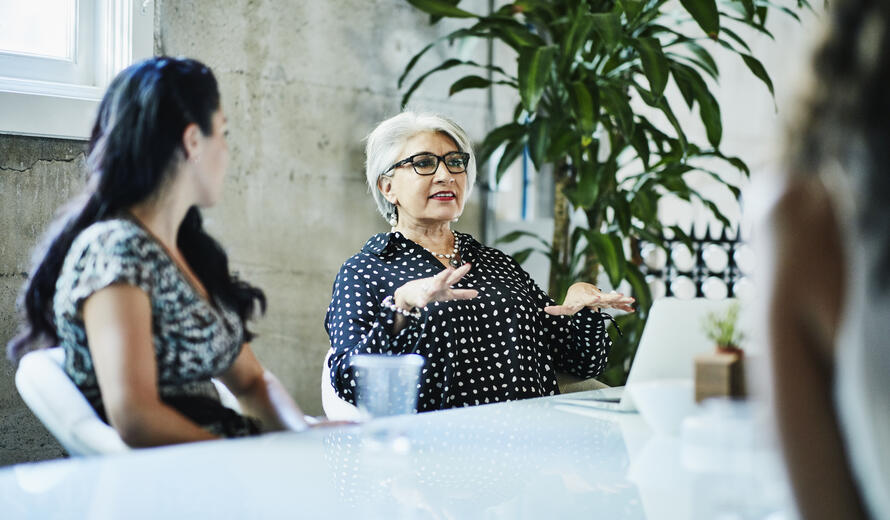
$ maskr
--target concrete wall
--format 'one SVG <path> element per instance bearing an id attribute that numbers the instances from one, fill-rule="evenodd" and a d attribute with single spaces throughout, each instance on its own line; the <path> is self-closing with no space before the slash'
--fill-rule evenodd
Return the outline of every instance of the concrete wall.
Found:
<path id="1" fill-rule="evenodd" d="M 80 190 L 84 177 L 84 143 L 80 142 L 5 135 L 0 135 L 0 342 L 4 344 L 16 331 L 17 321 L 14 311 L 15 301 L 29 267 L 30 253 L 58 206 Z M 9 363 L 0 361 L 0 465 L 62 456 L 65 452 L 22 403 L 14 386 L 13 367 Z"/>
<path id="2" fill-rule="evenodd" d="M 320 369 L 329 342 L 322 326 L 333 280 L 341 263 L 357 251 L 369 235 L 389 229 L 375 209 L 363 181 L 363 137 L 382 119 L 398 112 L 400 95 L 395 82 L 410 57 L 449 26 L 429 28 L 428 19 L 402 0 L 189 1 L 160 0 L 156 1 L 156 52 L 198 58 L 213 68 L 220 82 L 223 107 L 229 118 L 231 162 L 223 203 L 207 213 L 208 226 L 227 248 L 234 267 L 245 278 L 265 289 L 269 302 L 269 313 L 254 326 L 260 335 L 253 345 L 261 361 L 276 373 L 307 413 L 320 414 Z M 76 191 L 83 179 L 83 143 L 0 135 L 0 338 L 5 342 L 14 333 L 13 302 L 26 273 L 28 254 L 56 208 Z M 12 368 L 4 362 L 0 371 L 0 465 L 59 456 L 62 452 L 25 408 L 14 391 Z M 484 136 L 485 108 L 482 92 L 463 92 L 446 102 L 448 85 L 459 76 L 454 73 L 430 84 L 415 96 L 414 107 L 445 113 L 463 124 L 475 140 Z M 472 202 L 455 228 L 479 234 L 478 203 Z M 465 50 L 478 59 L 485 59 L 481 48 Z M 488 2 L 463 2 L 482 11 Z M 425 63 L 436 64 L 442 57 L 433 52 Z"/>

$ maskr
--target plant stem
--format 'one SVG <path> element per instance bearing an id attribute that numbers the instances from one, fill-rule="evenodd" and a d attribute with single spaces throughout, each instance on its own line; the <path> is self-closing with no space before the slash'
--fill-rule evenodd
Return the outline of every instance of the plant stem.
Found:
<path id="1" fill-rule="evenodd" d="M 596 285 L 600 268 L 600 262 L 593 248 L 588 248 L 584 256 L 585 260 L 583 273 L 587 278 L 586 282 Z M 602 212 L 599 204 L 594 204 L 593 207 L 585 212 L 588 220 L 588 229 L 595 232 L 599 232 L 602 226 Z"/>
<path id="2" fill-rule="evenodd" d="M 559 274 L 570 261 L 567 252 L 569 245 L 569 202 L 566 196 L 565 192 L 569 185 L 571 178 L 566 158 L 562 158 L 557 162 L 554 172 L 555 189 L 554 194 L 554 226 L 551 245 L 554 258 L 551 262 L 549 276 L 549 294 L 556 301 L 561 295 L 561 285 L 559 281 Z"/>

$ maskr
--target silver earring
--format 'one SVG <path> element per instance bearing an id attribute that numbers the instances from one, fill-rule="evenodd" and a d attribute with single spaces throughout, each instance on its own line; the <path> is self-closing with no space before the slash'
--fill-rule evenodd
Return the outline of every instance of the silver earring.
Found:
<path id="1" fill-rule="evenodd" d="M 398 221 L 398 213 L 397 208 L 394 207 L 387 217 L 387 219 L 391 226 L 394 227 L 397 225 Z"/>

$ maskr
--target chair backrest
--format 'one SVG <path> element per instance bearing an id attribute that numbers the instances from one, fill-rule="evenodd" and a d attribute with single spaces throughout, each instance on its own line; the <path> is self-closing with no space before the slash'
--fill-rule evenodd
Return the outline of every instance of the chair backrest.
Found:
<path id="1" fill-rule="evenodd" d="M 72 456 L 80 456 L 124 452 L 130 449 L 122 440 L 116 430 L 101 419 L 77 387 L 63 370 L 65 355 L 61 347 L 31 351 L 21 359 L 15 378 L 17 388 L 23 400 L 34 414 Z M 216 379 L 212 380 L 220 396 L 222 404 L 241 414 L 241 409 L 236 398 L 225 385 Z"/>
<path id="2" fill-rule="evenodd" d="M 110 426 L 101 420 L 84 396 L 63 369 L 64 353 L 61 347 L 33 351 L 25 355 L 21 360 L 15 376 L 16 386 L 23 400 L 34 414 L 69 453 L 74 456 L 117 453 L 129 450 L 116 431 Z"/>
<path id="3" fill-rule="evenodd" d="M 347 401 L 340 398 L 336 391 L 332 385 L 330 377 L 330 371 L 328 363 L 333 350 L 329 350 L 323 362 L 321 377 L 321 392 L 323 409 L 328 419 L 334 420 L 357 421 L 361 419 L 361 415 L 356 407 Z"/>

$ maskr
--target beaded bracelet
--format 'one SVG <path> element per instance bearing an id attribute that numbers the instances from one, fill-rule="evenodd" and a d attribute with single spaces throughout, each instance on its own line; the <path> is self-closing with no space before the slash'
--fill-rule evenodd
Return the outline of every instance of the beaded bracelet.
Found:
<path id="1" fill-rule="evenodd" d="M 420 308 L 416 308 L 412 311 L 405 310 L 399 307 L 395 304 L 392 296 L 387 296 L 382 302 L 383 306 L 408 318 L 413 318 L 418 319 L 422 316 Z"/>

